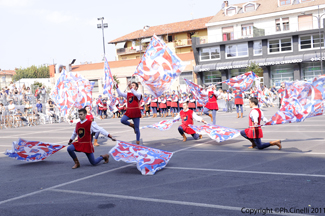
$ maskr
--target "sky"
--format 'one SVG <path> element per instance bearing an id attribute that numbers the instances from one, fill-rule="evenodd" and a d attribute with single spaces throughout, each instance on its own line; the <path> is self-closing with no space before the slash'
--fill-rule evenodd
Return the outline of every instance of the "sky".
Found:
<path id="1" fill-rule="evenodd" d="M 152 26 L 212 16 L 214 16 L 221 8 L 223 0 L 167 0 L 161 1 L 143 0 L 139 1 L 129 0 L 94 0 L 90 1 L 82 0 L 58 0 L 54 1 L 28 0 L 0 0 L 0 69 L 5 70 L 13 70 L 16 68 L 25 68 L 33 65 L 68 64 L 72 59 L 76 59 L 76 64 L 80 64 L 87 61 L 92 63 L 101 62 L 103 58 L 103 41 L 101 29 L 97 29 L 98 17 L 104 17 L 104 23 L 108 23 L 108 28 L 104 29 L 106 56 L 109 61 L 115 61 L 115 55 L 114 45 L 108 45 L 108 42 L 122 36 L 142 28 L 147 25 Z M 229 0 L 230 5 L 244 2 L 248 2 L 248 0 Z"/>

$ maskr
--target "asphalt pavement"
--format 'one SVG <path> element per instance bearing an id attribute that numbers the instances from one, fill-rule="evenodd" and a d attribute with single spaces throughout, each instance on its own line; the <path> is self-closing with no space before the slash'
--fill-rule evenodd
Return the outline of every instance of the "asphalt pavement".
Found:
<path id="1" fill-rule="evenodd" d="M 92 166 L 83 153 L 76 153 L 82 166 L 72 171 L 73 162 L 65 148 L 40 162 L 26 162 L 10 159 L 2 153 L 7 149 L 11 149 L 11 143 L 19 138 L 62 144 L 67 144 L 75 127 L 64 123 L 0 130 L 0 216 L 30 215 L 32 216 L 45 215 L 174 215 L 265 215 L 284 214 L 286 210 L 304 215 L 325 215 L 324 195 L 325 187 L 325 115 L 308 119 L 302 123 L 287 124 L 263 127 L 264 136 L 263 141 L 282 140 L 283 149 L 279 150 L 272 146 L 263 150 L 249 149 L 250 143 L 240 136 L 228 141 L 217 143 L 206 135 L 200 140 L 194 140 L 189 134 L 187 142 L 183 142 L 177 128 L 180 123 L 175 123 L 169 131 L 160 131 L 153 129 L 141 129 L 141 136 L 144 145 L 174 152 L 173 156 L 166 167 L 152 176 L 142 176 L 135 165 L 115 161 L 111 158 L 109 163 Z M 119 140 L 135 143 L 135 135 L 132 129 L 121 124 L 119 119 L 95 120 L 101 126 Z M 217 124 L 231 128 L 244 129 L 248 126 L 248 108 L 245 109 L 244 118 L 237 119 L 237 113 L 217 113 Z M 100 147 L 95 148 L 95 156 L 107 153 L 116 143 L 105 138 L 99 138 Z M 140 126 L 154 124 L 164 118 L 143 118 Z M 276 112 L 277 108 L 263 108 L 265 116 L 269 118 Z M 205 121 L 211 122 L 209 117 L 204 116 Z"/>

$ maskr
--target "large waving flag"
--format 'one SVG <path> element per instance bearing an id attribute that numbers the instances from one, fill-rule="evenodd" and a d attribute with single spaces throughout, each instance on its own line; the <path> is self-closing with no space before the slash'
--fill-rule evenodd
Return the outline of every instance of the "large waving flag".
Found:
<path id="1" fill-rule="evenodd" d="M 104 74 L 105 72 L 104 80 L 104 87 L 103 94 L 107 95 L 108 96 L 108 100 L 110 103 L 109 105 L 111 110 L 114 105 L 115 105 L 116 101 L 116 97 L 113 96 L 114 79 L 110 68 L 107 60 L 105 56 L 104 69 Z"/>
<path id="2" fill-rule="evenodd" d="M 208 95 L 206 95 L 202 94 L 201 88 L 199 86 L 192 82 L 184 78 L 185 81 L 187 85 L 189 92 L 191 92 L 194 96 L 196 98 L 197 102 L 203 105 L 207 105 L 206 104 L 208 101 Z"/>
<path id="3" fill-rule="evenodd" d="M 280 110 L 271 118 L 269 122 L 265 123 L 265 125 L 271 125 L 289 123 L 300 122 L 304 121 L 308 118 L 313 117 L 320 115 L 323 115 L 324 110 L 325 92 L 324 94 L 325 86 L 325 76 L 321 76 L 315 79 L 312 83 L 301 81 L 297 81 L 293 82 L 289 85 L 286 85 L 285 96 L 284 96 Z"/>
<path id="4" fill-rule="evenodd" d="M 267 99 L 266 101 L 265 95 L 261 88 L 260 81 L 261 80 L 257 79 L 255 80 L 255 84 L 258 94 L 258 99 L 260 104 L 264 104 L 263 103 L 267 104 Z"/>
<path id="5" fill-rule="evenodd" d="M 55 103 L 56 103 L 60 110 L 63 115 L 66 115 L 73 106 L 79 109 L 84 107 L 87 105 L 91 105 L 92 101 L 92 90 L 94 86 L 95 82 L 90 82 L 81 75 L 77 73 L 71 73 L 71 72 L 67 74 L 65 70 L 63 70 L 50 96 Z"/>
<path id="6" fill-rule="evenodd" d="M 249 90 L 252 86 L 255 79 L 257 77 L 254 72 L 251 71 L 232 78 L 222 82 L 223 83 L 225 83 L 234 89 L 238 90 L 242 92 Z"/>
<path id="7" fill-rule="evenodd" d="M 127 163 L 137 163 L 137 169 L 144 175 L 154 175 L 156 171 L 163 169 L 167 164 L 174 153 L 166 151 L 138 145 L 127 143 L 123 141 L 117 141 L 117 143 L 109 152 L 116 161 L 123 161 Z"/>
<path id="8" fill-rule="evenodd" d="M 69 112 L 69 110 L 73 107 L 78 96 L 78 89 L 76 81 L 69 75 L 71 74 L 66 74 L 66 70 L 65 72 L 64 68 L 58 79 L 56 85 L 52 91 L 50 96 L 59 108 L 62 114 L 65 115 Z"/>
<path id="9" fill-rule="evenodd" d="M 208 124 L 200 126 L 190 125 L 188 126 L 195 131 L 197 133 L 202 135 L 207 134 L 209 137 L 217 142 L 222 142 L 227 140 L 232 139 L 240 135 L 240 130 L 230 128 L 222 126 L 215 125 L 209 124 Z"/>
<path id="10" fill-rule="evenodd" d="M 137 75 L 139 78 L 141 83 L 149 90 L 151 94 L 157 97 L 161 96 L 164 92 L 170 89 L 174 81 L 180 76 L 181 72 L 185 69 L 185 65 L 177 55 L 173 51 L 172 52 L 162 39 L 161 41 L 155 34 L 152 38 L 150 43 L 138 66 L 134 75 Z"/>
<path id="11" fill-rule="evenodd" d="M 151 128 L 156 129 L 157 129 L 161 131 L 169 130 L 175 122 L 176 122 L 180 119 L 176 120 L 170 119 L 172 120 L 164 120 L 159 122 L 152 125 L 144 126 L 139 129 Z"/>
<path id="12" fill-rule="evenodd" d="M 18 142 L 13 142 L 12 149 L 13 150 L 7 150 L 4 154 L 10 157 L 15 159 L 24 161 L 31 162 L 41 161 L 45 159 L 49 156 L 55 153 L 65 147 L 65 145 L 61 145 L 45 143 L 37 141 L 29 141 L 21 139 L 19 139 Z"/>

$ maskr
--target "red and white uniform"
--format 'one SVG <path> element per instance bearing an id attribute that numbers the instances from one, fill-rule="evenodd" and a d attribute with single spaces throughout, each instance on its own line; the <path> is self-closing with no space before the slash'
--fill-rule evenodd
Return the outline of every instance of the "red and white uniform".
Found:
<path id="1" fill-rule="evenodd" d="M 99 110 L 107 110 L 107 103 L 105 102 L 100 101 L 99 105 L 98 103 L 99 107 Z"/>
<path id="2" fill-rule="evenodd" d="M 173 95 L 172 98 L 171 107 L 178 108 L 177 101 L 178 103 L 178 96 L 177 95 Z"/>
<path id="3" fill-rule="evenodd" d="M 153 98 L 152 96 L 151 101 L 150 107 L 157 107 L 158 103 L 158 98 L 154 97 Z"/>
<path id="4" fill-rule="evenodd" d="M 194 123 L 193 119 L 194 119 L 199 122 L 202 122 L 203 119 L 196 114 L 193 110 L 189 110 L 189 109 L 186 111 L 182 110 L 174 119 L 175 120 L 177 120 L 181 118 L 182 122 L 181 126 L 183 129 L 185 133 L 190 134 L 195 134 L 195 131 L 188 126 L 189 125 Z"/>
<path id="5" fill-rule="evenodd" d="M 237 104 L 242 105 L 243 103 L 243 95 L 241 91 L 237 90 L 235 92 L 234 90 L 235 98 L 235 104 Z"/>
<path id="6" fill-rule="evenodd" d="M 118 95 L 123 97 L 127 99 L 126 100 L 127 106 L 125 115 L 130 118 L 139 118 L 141 117 L 140 102 L 142 98 L 142 94 L 133 89 L 129 90 L 132 92 L 123 93 L 117 88 Z"/>
<path id="7" fill-rule="evenodd" d="M 144 109 L 144 105 L 145 105 L 144 101 L 141 97 L 140 104 L 140 110 L 143 110 Z"/>
<path id="8" fill-rule="evenodd" d="M 167 108 L 167 101 L 165 97 L 161 97 L 158 99 L 159 105 L 159 107 L 162 109 Z"/>
<path id="9" fill-rule="evenodd" d="M 171 107 L 172 102 L 172 98 L 170 94 L 169 96 L 167 96 L 166 100 L 167 98 L 167 106 L 170 107 Z"/>
<path id="10" fill-rule="evenodd" d="M 261 127 L 251 127 L 254 126 L 254 122 L 256 122 L 258 126 L 259 125 L 261 124 L 261 120 L 263 120 L 265 122 L 269 121 L 265 118 L 263 113 L 259 108 L 255 107 L 253 107 L 249 115 L 249 128 L 245 129 L 245 134 L 246 134 L 248 138 L 253 139 L 259 138 L 263 138 L 263 132 Z"/>
<path id="11" fill-rule="evenodd" d="M 211 90 L 206 93 L 204 93 L 202 94 L 208 95 L 208 103 L 204 106 L 210 110 L 218 110 L 218 106 L 217 99 L 219 95 L 219 91 L 218 93 L 215 89 L 214 91 Z"/>
<path id="12" fill-rule="evenodd" d="M 87 114 L 86 117 L 87 120 L 90 121 L 94 121 L 94 118 L 92 114 Z"/>

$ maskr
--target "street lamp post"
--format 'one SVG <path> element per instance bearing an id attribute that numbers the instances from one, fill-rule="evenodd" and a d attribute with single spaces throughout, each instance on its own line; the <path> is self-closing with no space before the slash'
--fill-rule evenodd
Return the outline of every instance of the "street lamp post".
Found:
<path id="1" fill-rule="evenodd" d="M 318 22 L 319 35 L 320 45 L 319 44 L 320 48 L 320 55 L 321 71 L 322 75 L 323 73 L 323 67 L 322 52 L 322 43 L 321 30 L 320 23 L 321 25 L 321 20 L 322 16 L 324 16 L 325 14 L 325 13 L 324 13 L 320 15 L 319 6 L 318 4 L 318 15 L 313 17 L 317 18 Z M 324 44 L 324 39 L 323 42 Z"/>
<path id="2" fill-rule="evenodd" d="M 108 28 L 108 24 L 107 23 L 103 23 L 104 17 L 101 17 L 96 19 L 101 20 L 101 24 L 97 24 L 97 28 L 101 28 L 102 30 L 103 41 L 103 45 L 104 57 L 106 56 L 105 49 L 105 45 L 104 32 L 104 28 Z"/>

